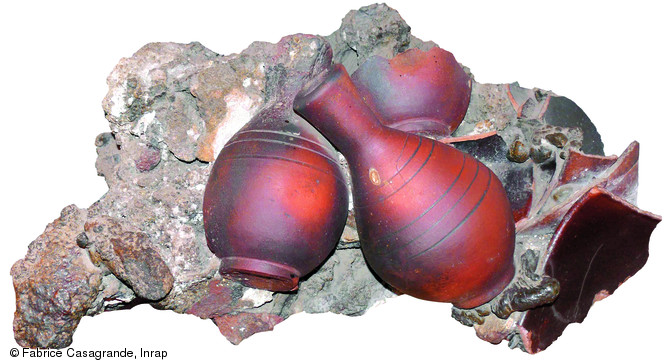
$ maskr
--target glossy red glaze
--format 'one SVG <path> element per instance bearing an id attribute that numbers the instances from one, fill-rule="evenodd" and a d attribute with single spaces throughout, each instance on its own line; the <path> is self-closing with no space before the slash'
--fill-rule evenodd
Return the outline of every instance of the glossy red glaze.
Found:
<path id="1" fill-rule="evenodd" d="M 455 130 L 462 121 L 469 105 L 471 90 L 471 80 L 450 52 L 435 47 L 425 52 L 418 49 L 411 49 L 399 54 L 390 60 L 377 56 L 371 57 L 352 74 L 352 79 L 364 101 L 384 125 L 415 133 L 446 136 Z"/>
<path id="2" fill-rule="evenodd" d="M 539 271 L 558 280 L 560 284 L 560 294 L 553 303 L 524 312 L 518 321 L 526 352 L 535 353 L 545 349 L 559 337 L 570 323 L 581 322 L 585 319 L 593 303 L 614 292 L 621 284 L 640 270 L 646 262 L 649 254 L 649 243 L 651 234 L 662 217 L 641 210 L 614 194 L 600 187 L 593 187 L 581 196 L 564 216 L 549 243 L 545 262 Z"/>
<path id="3" fill-rule="evenodd" d="M 248 286 L 276 291 L 291 291 L 298 287 L 298 278 L 310 272 L 323 262 L 335 247 L 343 230 L 347 218 L 348 197 L 344 177 L 333 147 L 314 129 L 284 105 L 263 110 L 228 142 L 217 157 L 206 187 L 203 206 L 205 231 L 209 248 L 221 259 L 220 271 L 223 276 L 239 281 Z"/>
<path id="4" fill-rule="evenodd" d="M 513 278 L 514 223 L 510 206 L 500 181 L 488 168 L 474 158 L 447 145 L 419 136 L 383 126 L 361 99 L 353 83 L 341 65 L 336 65 L 313 80 L 296 97 L 294 109 L 308 120 L 341 151 L 348 160 L 352 176 L 355 215 L 363 252 L 368 263 L 378 276 L 399 291 L 427 300 L 451 302 L 462 308 L 471 308 L 487 302 L 499 293 Z"/>

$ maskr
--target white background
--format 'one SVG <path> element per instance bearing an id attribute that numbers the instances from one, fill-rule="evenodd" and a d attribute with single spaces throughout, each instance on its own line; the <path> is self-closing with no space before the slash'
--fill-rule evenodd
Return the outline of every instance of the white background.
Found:
<path id="1" fill-rule="evenodd" d="M 11 325 L 15 303 L 9 270 L 14 261 L 25 256 L 27 245 L 70 203 L 86 208 L 107 190 L 102 178 L 96 176 L 94 137 L 108 128 L 100 103 L 107 91 L 106 78 L 121 57 L 128 57 L 149 41 L 200 42 L 220 55 L 239 52 L 255 40 L 276 42 L 284 35 L 300 32 L 326 35 L 336 30 L 347 11 L 367 5 L 366 1 L 339 1 L 320 3 L 313 1 L 235 2 L 230 4 L 190 1 L 75 3 L 60 1 L 39 4 L 1 5 L 0 162 L 2 266 L 0 270 L 1 301 L 0 314 L 0 358 L 7 357 L 14 343 Z M 447 1 L 437 4 L 414 1 L 390 0 L 419 38 L 434 41 L 454 54 L 458 61 L 470 67 L 479 82 L 504 83 L 518 80 L 522 86 L 544 88 L 569 97 L 582 107 L 597 126 L 603 138 L 606 154 L 620 154 L 633 139 L 641 142 L 639 207 L 668 216 L 668 128 L 669 34 L 667 5 L 642 1 L 624 4 L 565 1 L 499 3 L 476 1 Z M 391 300 L 361 317 L 353 318 L 331 314 L 295 315 L 269 332 L 257 334 L 236 347 L 228 343 L 211 321 L 140 306 L 128 311 L 113 312 L 82 319 L 72 346 L 80 350 L 148 349 L 167 350 L 170 359 L 203 358 L 234 359 L 316 359 L 349 358 L 391 359 L 520 358 L 530 356 L 480 341 L 472 330 L 451 319 L 449 304 L 430 303 L 405 296 Z M 562 337 L 536 359 L 606 357 L 667 358 L 670 249 L 667 220 L 652 234 L 649 263 L 609 298 L 594 305 L 584 323 L 569 326 Z"/>

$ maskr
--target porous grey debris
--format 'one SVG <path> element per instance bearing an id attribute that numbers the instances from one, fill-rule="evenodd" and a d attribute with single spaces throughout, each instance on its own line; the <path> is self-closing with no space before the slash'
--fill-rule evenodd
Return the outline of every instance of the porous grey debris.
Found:
<path id="1" fill-rule="evenodd" d="M 352 73 L 369 57 L 376 55 L 389 59 L 399 53 L 411 48 L 418 48 L 426 51 L 437 45 L 431 42 L 424 42 L 410 34 L 410 28 L 397 11 L 382 3 L 363 7 L 358 10 L 352 10 L 345 16 L 339 29 L 327 37 L 333 48 L 335 62 L 343 64 L 348 72 Z"/>

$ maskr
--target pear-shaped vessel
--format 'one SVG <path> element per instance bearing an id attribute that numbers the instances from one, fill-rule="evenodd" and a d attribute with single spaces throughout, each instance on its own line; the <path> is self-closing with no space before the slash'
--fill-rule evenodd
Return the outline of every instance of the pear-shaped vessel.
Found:
<path id="1" fill-rule="evenodd" d="M 239 281 L 248 286 L 275 291 L 289 291 L 297 289 L 299 278 L 309 273 L 322 263 L 334 249 L 342 233 L 347 218 L 348 198 L 346 184 L 335 150 L 313 127 L 292 112 L 290 103 L 278 102 L 259 113 L 226 144 L 215 161 L 205 191 L 203 208 L 205 229 L 208 246 L 221 260 L 220 272 L 224 277 Z"/>
<path id="2" fill-rule="evenodd" d="M 369 265 L 378 276 L 397 290 L 422 299 L 454 303 L 457 307 L 470 308 L 483 304 L 499 294 L 513 278 L 514 224 L 510 205 L 500 181 L 487 167 L 474 158 L 452 147 L 424 137 L 383 126 L 364 102 L 343 66 L 335 65 L 307 83 L 295 99 L 294 109 L 317 128 L 347 159 L 351 171 L 355 214 L 362 250 Z"/>

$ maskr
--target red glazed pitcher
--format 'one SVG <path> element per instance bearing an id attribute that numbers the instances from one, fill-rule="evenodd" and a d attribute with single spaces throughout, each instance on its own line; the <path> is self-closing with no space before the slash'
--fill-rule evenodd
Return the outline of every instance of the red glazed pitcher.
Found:
<path id="1" fill-rule="evenodd" d="M 472 157 L 449 146 L 427 138 L 383 126 L 362 100 L 343 66 L 335 65 L 310 81 L 295 98 L 294 109 L 309 121 L 342 152 L 348 161 L 352 177 L 355 215 L 363 252 L 368 263 L 375 273 L 397 290 L 422 299 L 453 303 L 460 308 L 472 308 L 489 301 L 503 290 L 513 277 L 514 223 L 510 206 L 500 181 L 487 167 Z"/>
<path id="2" fill-rule="evenodd" d="M 248 286 L 276 291 L 289 291 L 297 289 L 299 277 L 306 275 L 320 265 L 335 248 L 346 222 L 348 203 L 346 183 L 335 150 L 313 127 L 292 112 L 290 103 L 278 102 L 259 113 L 228 142 L 217 157 L 205 190 L 203 209 L 205 231 L 209 248 L 221 259 L 220 272 L 224 277 L 239 281 Z"/>

